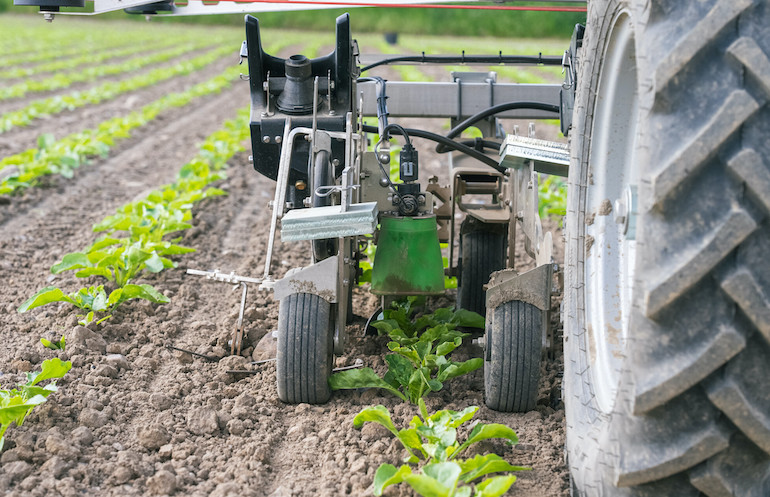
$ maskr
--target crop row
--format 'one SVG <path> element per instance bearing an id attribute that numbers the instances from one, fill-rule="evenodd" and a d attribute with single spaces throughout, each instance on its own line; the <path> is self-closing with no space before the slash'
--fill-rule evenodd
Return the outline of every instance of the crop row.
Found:
<path id="1" fill-rule="evenodd" d="M 189 252 L 194 250 L 163 240 L 163 236 L 188 228 L 192 205 L 201 198 L 222 193 L 215 189 L 206 189 L 207 185 L 223 176 L 217 172 L 226 167 L 226 161 L 241 148 L 241 143 L 248 134 L 248 108 L 238 112 L 237 119 L 226 122 L 223 128 L 208 137 L 196 158 L 183 167 L 174 183 L 150 193 L 145 199 L 128 204 L 96 226 L 94 230 L 107 232 L 89 248 L 88 256 L 103 255 L 99 267 L 87 266 L 80 269 L 78 276 L 103 275 L 117 286 L 107 295 L 103 285 L 90 286 L 68 294 L 55 287 L 46 287 L 19 307 L 19 313 L 52 302 L 68 302 L 86 312 L 80 322 L 85 325 L 95 321 L 95 313 L 108 313 L 127 300 L 138 298 L 162 304 L 169 301 L 150 285 L 130 283 L 144 269 L 155 272 L 175 265 L 166 256 Z M 20 426 L 35 407 L 45 402 L 50 394 L 57 391 L 55 380 L 42 387 L 42 382 L 62 378 L 72 367 L 71 362 L 54 358 L 42 362 L 41 372 L 27 373 L 27 381 L 12 389 L 0 389 L 0 452 L 4 444 L 6 431 L 13 424 Z M 58 273 L 75 267 L 61 267 L 65 263 L 73 266 L 78 254 L 69 254 L 51 270 Z M 63 349 L 65 345 L 63 336 L 59 342 L 41 341 L 48 348 Z M 113 238 L 120 231 L 128 235 L 123 238 Z"/>
<path id="2" fill-rule="evenodd" d="M 232 29 L 206 28 L 190 28 L 186 26 L 165 25 L 161 31 L 155 26 L 129 22 L 107 23 L 80 22 L 71 18 L 55 24 L 54 29 L 39 17 L 3 15 L 0 18 L 0 32 L 4 33 L 0 41 L 0 52 L 4 57 L 22 55 L 28 56 L 19 60 L 26 61 L 44 53 L 55 57 L 70 53 L 81 53 L 86 50 L 92 50 L 109 45 L 114 46 L 130 43 L 135 40 L 161 40 L 168 37 L 184 36 L 190 40 L 199 38 L 203 35 L 218 35 L 222 33 L 232 33 Z"/>
<path id="3" fill-rule="evenodd" d="M 162 112 L 170 108 L 184 106 L 194 99 L 213 93 L 217 93 L 226 88 L 239 76 L 239 67 L 230 67 L 222 73 L 183 92 L 166 95 L 125 116 L 115 117 L 100 124 L 95 128 L 72 134 L 57 141 L 50 135 L 43 135 L 38 139 L 39 147 L 0 160 L 0 194 L 11 194 L 33 185 L 43 176 L 56 174 L 66 177 L 71 177 L 74 169 L 95 156 L 105 156 L 117 141 L 130 137 L 133 130 L 150 122 Z"/>
<path id="4" fill-rule="evenodd" d="M 105 49 L 90 51 L 86 53 L 78 52 L 74 57 L 66 58 L 58 58 L 54 61 L 31 66 L 27 65 L 13 67 L 0 71 L 0 79 L 12 79 L 32 76 L 38 74 L 71 69 L 84 65 L 95 65 L 110 59 L 128 56 L 144 51 L 160 49 L 177 44 L 187 42 L 187 38 L 178 37 L 160 40 L 141 40 L 127 45 L 123 44 Z"/>
<path id="5" fill-rule="evenodd" d="M 171 78 L 192 73 L 214 62 L 223 56 L 234 52 L 233 47 L 229 44 L 214 49 L 204 54 L 189 60 L 177 62 L 173 66 L 158 68 L 146 73 L 121 81 L 105 83 L 87 90 L 36 100 L 21 109 L 0 116 L 0 133 L 16 127 L 28 125 L 31 121 L 45 115 L 52 115 L 67 110 L 71 110 L 85 105 L 97 103 L 114 98 L 120 94 L 150 86 Z"/>
<path id="6" fill-rule="evenodd" d="M 31 79 L 12 85 L 0 88 L 0 100 L 23 97 L 26 93 L 48 91 L 67 87 L 75 83 L 93 80 L 102 77 L 133 72 L 150 65 L 164 62 L 187 53 L 211 45 L 208 40 L 200 40 L 196 43 L 185 44 L 155 53 L 149 54 L 143 54 L 119 63 L 86 68 L 65 73 L 58 73 L 48 78 L 39 80 Z"/>
<path id="7" fill-rule="evenodd" d="M 195 251 L 194 249 L 177 245 L 178 237 L 168 241 L 168 236 L 190 228 L 191 210 L 194 204 L 204 198 L 224 194 L 220 189 L 208 188 L 210 184 L 223 178 L 222 171 L 233 154 L 243 149 L 241 144 L 248 136 L 248 108 L 239 111 L 236 119 L 226 122 L 223 128 L 209 136 L 204 142 L 195 158 L 181 168 L 174 182 L 149 193 L 146 197 L 120 207 L 115 214 L 107 217 L 93 227 L 94 231 L 102 233 L 92 245 L 79 252 L 69 253 L 50 269 L 55 275 L 67 271 L 76 271 L 76 276 L 82 278 L 97 276 L 105 278 L 112 289 L 108 294 L 103 285 L 92 285 L 68 294 L 56 287 L 47 287 L 39 291 L 18 308 L 22 312 L 53 302 L 69 302 L 83 311 L 81 325 L 110 318 L 110 313 L 124 301 L 137 298 L 163 304 L 169 300 L 148 284 L 134 284 L 134 280 L 144 272 L 156 273 L 176 265 L 169 257 Z"/>

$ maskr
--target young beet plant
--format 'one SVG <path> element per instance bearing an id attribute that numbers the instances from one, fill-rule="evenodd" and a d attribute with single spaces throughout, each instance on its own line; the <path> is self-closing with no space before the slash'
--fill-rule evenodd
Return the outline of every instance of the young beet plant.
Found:
<path id="1" fill-rule="evenodd" d="M 483 359 L 475 358 L 462 362 L 455 362 L 448 358 L 449 354 L 462 344 L 462 339 L 469 335 L 454 329 L 459 326 L 484 328 L 484 318 L 476 313 L 464 310 L 439 309 L 431 314 L 422 316 L 413 322 L 411 318 L 414 308 L 415 298 L 384 312 L 385 319 L 372 324 L 380 334 L 387 334 L 391 340 L 388 344 L 389 350 L 395 353 L 384 356 L 389 370 L 382 378 L 370 368 L 342 371 L 331 376 L 329 382 L 332 389 L 382 388 L 389 391 L 403 400 L 416 404 L 428 392 L 441 390 L 445 381 L 480 368 L 483 364 Z"/>
<path id="2" fill-rule="evenodd" d="M 476 424 L 464 442 L 457 441 L 457 428 L 471 420 L 479 408 L 473 405 L 461 411 L 441 410 L 429 416 L 424 401 L 419 399 L 420 416 L 415 416 L 406 428 L 398 430 L 391 420 L 389 411 L 383 406 L 367 407 L 354 418 L 354 427 L 360 428 L 367 422 L 374 422 L 383 426 L 399 439 L 406 450 L 405 464 L 398 468 L 390 464 L 382 464 L 374 475 L 374 494 L 380 496 L 386 487 L 405 482 L 424 497 L 496 497 L 505 493 L 517 478 L 512 475 L 500 475 L 477 481 L 482 477 L 495 473 L 524 470 L 530 469 L 511 465 L 496 454 L 478 455 L 467 460 L 458 457 L 474 443 L 493 438 L 504 439 L 511 445 L 519 442 L 515 432 L 509 427 L 499 424 Z M 419 463 L 425 463 L 418 469 Z"/>
<path id="3" fill-rule="evenodd" d="M 43 361 L 41 372 L 27 373 L 27 382 L 15 389 L 7 390 L 0 389 L 0 451 L 2 451 L 5 433 L 12 423 L 21 426 L 29 412 L 37 406 L 45 402 L 50 394 L 58 390 L 54 381 L 43 387 L 37 385 L 46 380 L 61 378 L 71 369 L 71 361 L 64 362 L 57 358 Z"/>
<path id="4" fill-rule="evenodd" d="M 44 288 L 31 297 L 18 308 L 19 313 L 54 302 L 66 302 L 73 305 L 86 314 L 77 316 L 82 319 L 78 323 L 84 326 L 89 324 L 95 320 L 98 313 L 107 315 L 97 320 L 97 325 L 110 317 L 112 310 L 125 301 L 132 299 L 141 299 L 156 303 L 168 303 L 169 299 L 160 293 L 150 285 L 144 284 L 140 285 L 128 284 L 126 286 L 113 290 L 108 296 L 102 285 L 83 288 L 70 294 L 66 294 L 60 289 L 52 286 Z M 65 345 L 62 338 L 61 346 Z"/>

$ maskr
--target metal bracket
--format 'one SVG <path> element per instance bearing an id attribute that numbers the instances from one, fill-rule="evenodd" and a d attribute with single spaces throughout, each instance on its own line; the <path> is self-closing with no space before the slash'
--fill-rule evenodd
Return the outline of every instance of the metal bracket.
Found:
<path id="1" fill-rule="evenodd" d="M 511 268 L 492 273 L 486 294 L 486 306 L 489 311 L 506 302 L 517 300 L 531 304 L 541 310 L 546 311 L 550 310 L 550 299 L 552 288 L 552 281 L 553 264 L 544 264 L 524 273 L 519 274 Z"/>
<path id="2" fill-rule="evenodd" d="M 290 269 L 281 280 L 276 281 L 273 288 L 275 300 L 280 300 L 290 295 L 300 293 L 307 293 L 319 296 L 331 304 L 338 303 L 337 287 L 338 267 L 337 256 L 328 258 L 306 267 Z"/>

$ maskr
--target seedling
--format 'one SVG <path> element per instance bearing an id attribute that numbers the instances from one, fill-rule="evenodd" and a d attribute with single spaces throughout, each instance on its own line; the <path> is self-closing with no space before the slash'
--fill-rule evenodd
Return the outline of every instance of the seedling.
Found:
<path id="1" fill-rule="evenodd" d="M 490 497 L 503 495 L 517 479 L 513 475 L 495 476 L 476 483 L 474 487 L 468 486 L 480 478 L 493 473 L 530 469 L 511 465 L 496 454 L 478 455 L 469 459 L 461 459 L 457 457 L 473 444 L 484 440 L 497 438 L 506 440 L 511 445 L 519 441 L 513 429 L 501 424 L 476 424 L 464 442 L 457 441 L 457 428 L 471 420 L 479 408 L 473 405 L 461 411 L 441 410 L 429 416 L 424 401 L 419 399 L 420 416 L 414 417 L 407 428 L 398 430 L 392 422 L 389 411 L 382 405 L 364 408 L 354 419 L 354 427 L 360 428 L 367 422 L 374 422 L 383 426 L 396 436 L 407 451 L 406 463 L 398 468 L 390 464 L 381 464 L 374 476 L 374 494 L 379 496 L 387 486 L 405 482 L 424 497 L 468 497 L 474 492 L 476 497 Z M 413 466 L 422 462 L 426 463 L 416 473 Z"/>
<path id="2" fill-rule="evenodd" d="M 112 291 L 108 297 L 102 285 L 83 288 L 71 294 L 66 294 L 60 289 L 52 286 L 44 288 L 31 297 L 18 308 L 19 313 L 54 302 L 67 302 L 84 311 L 89 311 L 84 315 L 78 315 L 81 319 L 78 323 L 84 326 L 94 321 L 96 313 L 107 313 L 112 311 L 125 301 L 132 299 L 141 299 L 156 303 L 168 303 L 169 299 L 160 293 L 150 285 L 145 284 L 139 285 L 130 284 Z M 112 316 L 110 314 L 99 319 L 96 324 L 100 323 Z"/>
<path id="3" fill-rule="evenodd" d="M 5 433 L 12 423 L 21 426 L 29 412 L 36 406 L 44 403 L 50 394 L 58 390 L 54 381 L 43 387 L 37 386 L 40 382 L 51 379 L 61 378 L 71 369 L 72 365 L 70 361 L 64 362 L 57 358 L 43 361 L 40 372 L 27 373 L 27 382 L 15 389 L 9 390 L 0 390 L 0 451 L 2 451 Z"/>
<path id="4" fill-rule="evenodd" d="M 427 392 L 442 390 L 444 381 L 479 369 L 483 364 L 482 358 L 475 358 L 462 362 L 455 362 L 446 357 L 461 344 L 463 339 L 469 335 L 456 330 L 456 326 L 475 327 L 484 327 L 484 318 L 475 313 L 463 310 L 439 309 L 431 314 L 422 316 L 413 322 L 411 318 L 416 300 L 412 298 L 403 303 L 396 304 L 394 308 L 385 311 L 385 319 L 372 324 L 380 334 L 387 334 L 392 341 L 388 343 L 389 350 L 395 353 L 384 356 L 388 366 L 388 372 L 381 378 L 370 368 L 346 371 L 332 375 L 329 380 L 331 390 L 365 388 L 381 388 L 389 391 L 403 400 L 417 404 Z"/>
<path id="5" fill-rule="evenodd" d="M 42 345 L 52 350 L 65 350 L 65 346 L 66 344 L 64 335 L 62 335 L 59 341 L 53 342 L 45 338 L 40 339 Z"/>

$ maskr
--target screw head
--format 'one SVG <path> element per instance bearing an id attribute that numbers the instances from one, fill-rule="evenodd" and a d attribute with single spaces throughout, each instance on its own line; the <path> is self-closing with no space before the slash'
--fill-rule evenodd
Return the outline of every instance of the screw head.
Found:
<path id="1" fill-rule="evenodd" d="M 262 142 L 265 143 L 269 143 L 270 141 L 270 137 L 268 136 L 263 136 L 262 138 Z"/>

